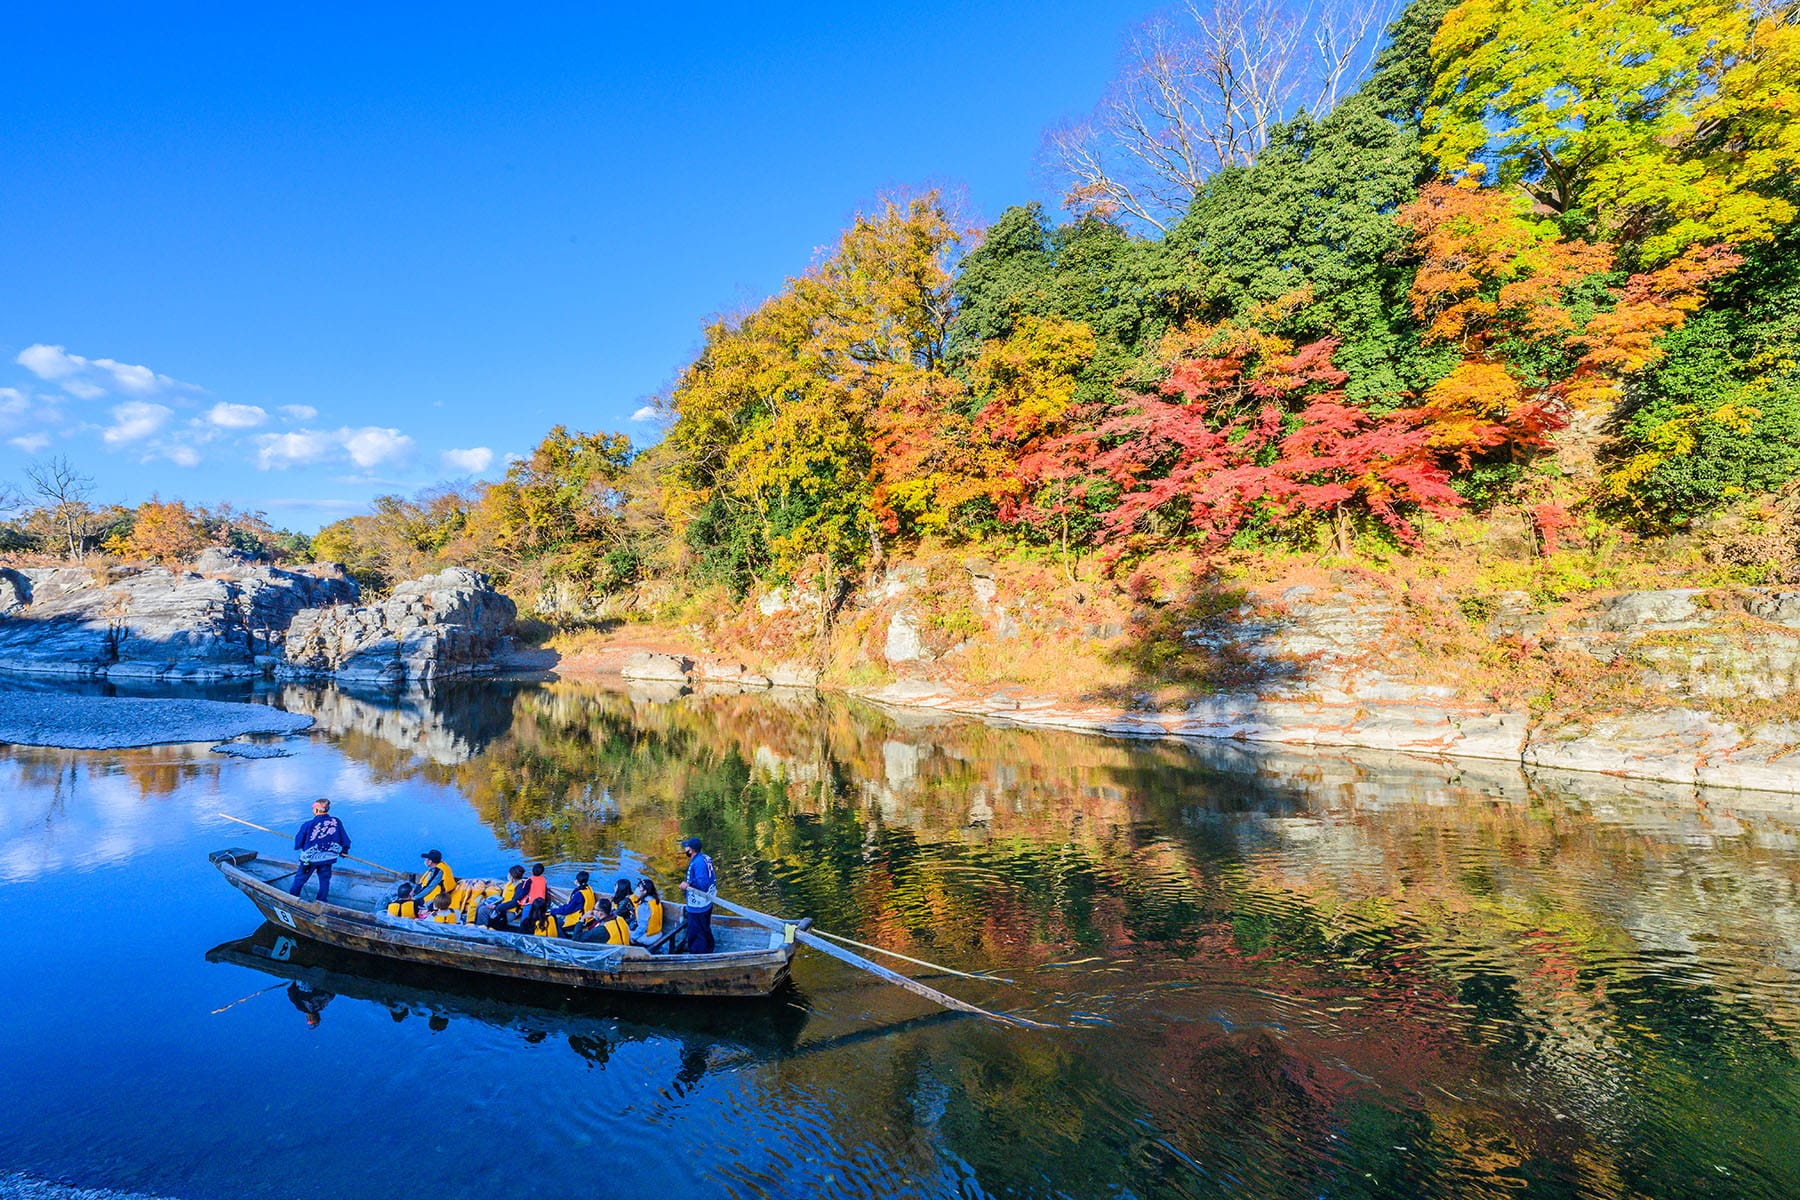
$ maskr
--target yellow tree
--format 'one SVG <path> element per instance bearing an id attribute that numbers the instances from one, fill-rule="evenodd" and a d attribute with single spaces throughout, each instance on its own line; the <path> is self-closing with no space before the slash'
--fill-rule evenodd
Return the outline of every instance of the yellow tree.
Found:
<path id="1" fill-rule="evenodd" d="M 166 564 L 186 563 L 209 544 L 204 512 L 190 508 L 179 500 L 164 502 L 154 496 L 135 510 L 129 533 L 111 540 L 106 549 L 123 557 L 145 559 Z"/>
<path id="2" fill-rule="evenodd" d="M 790 575 L 811 564 L 838 575 L 879 548 L 879 532 L 873 500 L 873 425 L 895 389 L 938 371 L 951 312 L 951 264 L 963 235 L 935 193 L 859 215 L 832 254 L 742 319 L 714 323 L 699 358 L 683 372 L 669 400 L 675 419 L 668 436 L 667 510 L 677 536 L 753 543 L 758 564 Z"/>
<path id="3" fill-rule="evenodd" d="M 1796 135 L 1800 104 L 1792 5 L 1760 11 L 1753 0 L 1467 0 L 1447 13 L 1431 48 L 1436 75 L 1426 122 L 1425 152 L 1451 173 L 1492 171 L 1501 184 L 1518 185 L 1548 212 L 1593 219 L 1600 236 L 1639 248 L 1646 263 L 1664 262 L 1692 244 L 1764 240 L 1795 214 L 1778 187 L 1800 163 Z"/>

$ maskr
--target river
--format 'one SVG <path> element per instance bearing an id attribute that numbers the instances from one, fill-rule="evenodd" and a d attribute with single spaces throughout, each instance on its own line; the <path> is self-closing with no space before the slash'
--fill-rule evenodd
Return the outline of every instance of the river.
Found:
<path id="1" fill-rule="evenodd" d="M 0 1171 L 197 1200 L 249 1197 L 541 1196 L 1796 1197 L 1800 1185 L 1800 800 L 1749 793 L 1711 796 L 1574 774 L 1528 780 L 1506 764 L 1443 764 L 1380 755 L 1253 757 L 1236 747 L 1132 743 L 895 713 L 813 695 L 681 695 L 571 682 L 467 685 L 400 699 L 315 689 L 261 689 L 254 698 L 319 716 L 283 757 L 241 760 L 192 745 L 109 752 L 0 748 L 0 1095 Z M 704 836 L 730 897 L 1010 984 L 926 977 L 969 999 L 1057 1026 L 1035 1031 L 961 1017 L 806 951 L 790 988 L 768 1003 L 584 998 L 395 969 L 283 939 L 205 861 L 210 849 L 284 847 L 215 813 L 291 829 L 327 794 L 364 856 L 408 868 L 432 846 L 464 873 L 494 876 L 515 860 L 615 865 L 624 851 L 677 875 L 679 834 Z"/>

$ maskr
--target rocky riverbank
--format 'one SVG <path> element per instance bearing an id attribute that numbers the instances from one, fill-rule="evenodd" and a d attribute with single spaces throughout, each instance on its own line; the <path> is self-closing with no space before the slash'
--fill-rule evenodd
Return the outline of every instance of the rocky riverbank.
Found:
<path id="1" fill-rule="evenodd" d="M 229 551 L 209 550 L 188 571 L 120 565 L 0 568 L 0 673 L 183 683 L 232 678 L 337 678 L 394 687 L 492 670 L 509 645 L 515 613 L 511 601 L 494 591 L 484 575 L 460 567 L 401 584 L 387 600 L 362 605 L 359 587 L 332 563 L 286 569 L 253 562 Z"/>
<path id="2" fill-rule="evenodd" d="M 782 623 L 797 609 L 812 626 L 804 598 L 768 592 L 723 655 L 700 630 L 664 631 L 653 643 L 624 631 L 608 647 L 558 666 L 563 674 L 612 672 L 663 687 L 704 690 L 822 685 L 884 705 L 1118 736 L 1224 740 L 1273 746 L 1342 747 L 1511 762 L 1527 768 L 1585 771 L 1698 786 L 1800 793 L 1800 592 L 1763 589 L 1671 589 L 1584 595 L 1562 603 L 1509 592 L 1470 603 L 1449 592 L 1405 586 L 1367 572 L 1338 572 L 1315 583 L 1254 590 L 1185 606 L 1142 595 L 1134 611 L 1063 611 L 1008 588 L 989 564 L 971 560 L 958 575 L 916 567 L 895 568 L 851 599 L 840 619 L 847 632 L 808 663 L 794 654 L 806 641 L 781 635 Z M 1058 689 L 992 679 L 991 663 L 1061 655 L 1077 665 Z M 1142 670 L 1124 686 L 1080 686 L 1081 662 L 1161 665 L 1164 681 Z M 1185 690 L 1157 685 L 1177 676 L 1189 681 Z"/>

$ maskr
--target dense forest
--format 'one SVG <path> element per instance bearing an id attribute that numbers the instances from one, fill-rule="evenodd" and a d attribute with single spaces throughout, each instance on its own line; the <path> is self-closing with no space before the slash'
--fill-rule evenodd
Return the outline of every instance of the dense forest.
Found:
<path id="1" fill-rule="evenodd" d="M 1340 556 L 1418 552 L 1445 521 L 1512 519 L 1539 556 L 1613 534 L 1640 545 L 1699 530 L 1727 511 L 1797 534 L 1790 498 L 1800 457 L 1800 11 L 1791 1 L 1414 0 L 1382 30 L 1369 9 L 1256 3 L 1229 14 L 1199 6 L 1134 33 L 1121 74 L 1089 118 L 1051 130 L 1045 154 L 1068 182 L 1066 216 L 1029 203 L 976 229 L 936 192 L 887 198 L 856 217 L 834 248 L 752 311 L 717 321 L 659 406 L 667 430 L 654 445 L 559 426 L 499 481 L 385 499 L 302 544 L 246 517 L 157 502 L 101 519 L 48 491 L 8 534 L 15 543 L 169 558 L 208 540 L 338 560 L 376 587 L 445 561 L 479 565 L 540 612 L 578 613 L 656 581 L 666 593 L 800 579 L 834 595 L 867 569 L 925 546 L 979 545 L 1113 575 L 1151 555 L 1298 550 Z M 1796 568 L 1788 548 L 1736 566 L 1744 582 L 1771 582 Z"/>

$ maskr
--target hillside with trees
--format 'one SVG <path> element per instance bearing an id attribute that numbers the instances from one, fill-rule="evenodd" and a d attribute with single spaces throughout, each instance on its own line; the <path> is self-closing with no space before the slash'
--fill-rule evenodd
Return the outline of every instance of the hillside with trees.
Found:
<path id="1" fill-rule="evenodd" d="M 653 445 L 559 426 L 497 482 L 385 499 L 299 545 L 236 514 L 145 505 L 134 514 L 88 511 L 77 531 L 52 493 L 9 530 L 13 542 L 175 557 L 197 537 L 235 539 L 341 561 L 375 589 L 444 564 L 477 565 L 554 628 L 624 618 L 730 631 L 751 597 L 779 587 L 819 597 L 816 636 L 828 633 L 849 597 L 895 563 L 974 554 L 1019 564 L 1127 613 L 1147 594 L 1197 594 L 1323 564 L 1450 580 L 1465 612 L 1516 591 L 1553 601 L 1606 586 L 1787 584 L 1800 579 L 1800 5 L 1751 0 L 1621 6 L 1585 0 L 1415 0 L 1384 26 L 1377 10 L 1333 0 L 1303 10 L 1261 0 L 1242 8 L 1195 5 L 1135 32 L 1121 73 L 1089 117 L 1052 128 L 1044 152 L 1068 185 L 1064 215 L 1025 203 L 980 229 L 934 191 L 886 199 L 856 217 L 834 246 L 751 311 L 709 324 L 702 349 L 659 403 L 666 431 Z"/>

